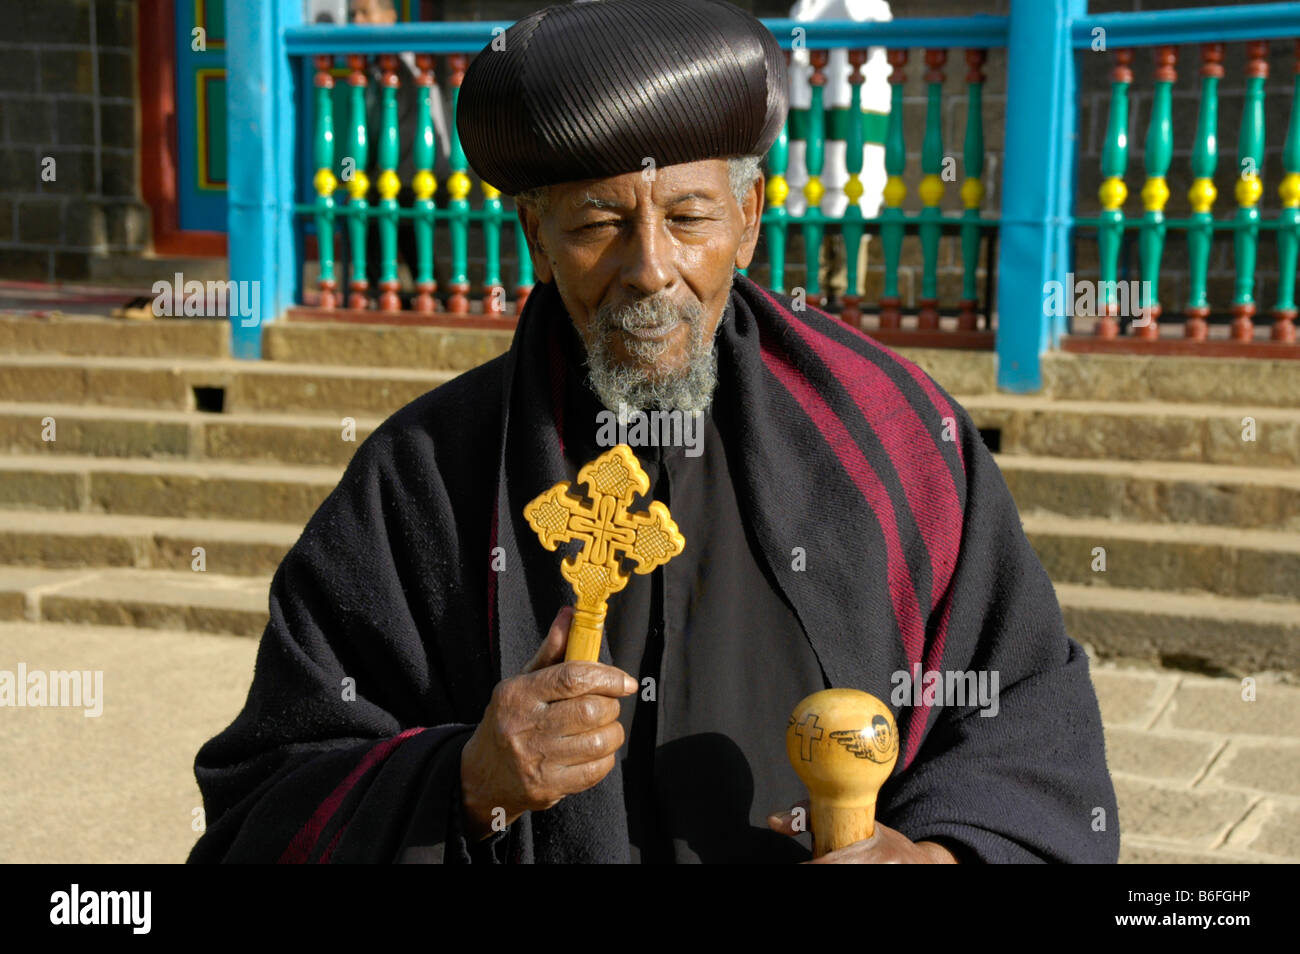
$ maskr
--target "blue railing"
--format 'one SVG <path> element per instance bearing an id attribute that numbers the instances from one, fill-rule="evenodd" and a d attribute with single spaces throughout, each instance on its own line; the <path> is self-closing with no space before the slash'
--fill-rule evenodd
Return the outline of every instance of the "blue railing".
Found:
<path id="1" fill-rule="evenodd" d="M 1064 282 L 1071 266 L 1075 224 L 1078 76 L 1076 50 L 1088 49 L 1101 28 L 1109 48 L 1300 36 L 1300 3 L 1273 3 L 1203 9 L 1088 15 L 1085 0 L 1011 0 L 1010 15 L 898 20 L 883 23 L 764 21 L 786 49 L 796 38 L 810 50 L 871 47 L 945 49 L 1005 47 L 1007 84 L 999 214 L 979 221 L 997 230 L 1000 248 L 995 301 L 984 303 L 988 316 L 997 315 L 998 386 L 1008 390 L 1033 391 L 1041 388 L 1040 358 L 1067 330 L 1063 319 L 1046 313 L 1043 297 L 1049 282 Z M 232 352 L 253 359 L 261 354 L 261 327 L 301 301 L 303 216 L 296 214 L 303 149 L 300 108 L 310 109 L 312 100 L 303 86 L 304 58 L 326 54 L 475 53 L 510 25 L 506 22 L 462 22 L 403 24 L 391 27 L 303 25 L 300 0 L 227 0 L 230 279 L 261 282 L 262 314 L 251 320 L 232 319 Z"/>

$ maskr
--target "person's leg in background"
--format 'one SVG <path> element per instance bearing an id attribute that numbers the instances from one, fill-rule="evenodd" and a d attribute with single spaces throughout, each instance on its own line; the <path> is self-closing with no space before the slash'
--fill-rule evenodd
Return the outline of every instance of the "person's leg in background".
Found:
<path id="1" fill-rule="evenodd" d="M 414 219 L 399 217 L 397 238 L 398 242 L 398 264 L 404 263 L 409 271 L 409 276 L 403 283 L 400 293 L 403 310 L 411 310 L 415 291 L 415 283 L 418 272 L 418 255 Z M 408 185 L 403 185 L 397 197 L 401 210 L 410 211 L 414 206 L 414 190 Z"/>
<path id="2" fill-rule="evenodd" d="M 842 298 L 847 286 L 847 276 L 844 238 L 838 229 L 828 229 L 823 242 L 819 275 L 820 286 L 826 301 L 826 310 L 838 312 L 842 306 Z"/>

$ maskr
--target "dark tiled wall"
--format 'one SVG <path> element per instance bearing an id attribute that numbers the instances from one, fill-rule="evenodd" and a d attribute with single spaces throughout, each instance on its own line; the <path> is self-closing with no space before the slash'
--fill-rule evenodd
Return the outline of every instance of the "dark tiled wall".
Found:
<path id="1" fill-rule="evenodd" d="M 0 201 L 0 277 L 68 280 L 86 277 L 89 256 L 117 252 L 139 252 L 147 247 L 149 221 L 146 206 L 139 200 L 135 2 L 129 0 L 0 0 Z"/>

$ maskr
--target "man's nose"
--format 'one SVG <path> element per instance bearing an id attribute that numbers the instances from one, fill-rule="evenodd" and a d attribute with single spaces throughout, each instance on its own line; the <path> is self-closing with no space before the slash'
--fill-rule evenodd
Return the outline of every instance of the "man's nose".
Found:
<path id="1" fill-rule="evenodd" d="M 667 233 L 664 221 L 648 217 L 636 222 L 625 248 L 625 259 L 622 271 L 623 284 L 638 297 L 651 297 L 670 286 L 676 273 L 672 238 Z"/>

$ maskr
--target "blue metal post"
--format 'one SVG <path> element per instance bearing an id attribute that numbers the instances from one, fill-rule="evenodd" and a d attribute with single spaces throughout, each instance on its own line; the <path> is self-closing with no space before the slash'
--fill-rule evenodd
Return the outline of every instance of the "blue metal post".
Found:
<path id="1" fill-rule="evenodd" d="M 292 212 L 296 178 L 294 161 L 296 82 L 284 44 L 284 29 L 302 24 L 302 0 L 226 0 L 228 120 L 229 274 L 231 282 L 257 282 L 240 288 L 256 289 L 257 313 L 248 316 L 231 314 L 231 352 L 238 358 L 260 359 L 262 325 L 277 318 L 292 302 L 297 282 L 299 239 Z"/>
<path id="2" fill-rule="evenodd" d="M 1047 281 L 1065 282 L 1070 265 L 1068 218 L 1072 215 L 1077 131 L 1076 113 L 1077 79 L 1071 40 L 1071 21 L 1086 15 L 1087 0 L 1011 0 L 1008 45 L 1006 112 L 997 305 L 998 387 L 1019 392 L 1042 390 L 1040 356 L 1055 344 L 1063 325 L 1045 313 L 1044 300 Z"/>

